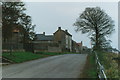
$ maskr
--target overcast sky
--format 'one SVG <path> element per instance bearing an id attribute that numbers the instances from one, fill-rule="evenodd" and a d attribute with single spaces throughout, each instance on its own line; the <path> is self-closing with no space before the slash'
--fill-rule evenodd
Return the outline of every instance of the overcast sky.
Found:
<path id="1" fill-rule="evenodd" d="M 116 2 L 103 2 L 105 3 L 101 2 L 102 3 L 94 2 L 90 2 L 92 3 L 88 2 L 87 3 L 85 2 L 26 2 L 27 14 L 31 16 L 34 24 L 36 25 L 35 30 L 36 33 L 39 33 L 46 32 L 46 34 L 51 35 L 59 28 L 57 27 L 61 27 L 64 31 L 66 28 L 71 35 L 72 33 L 72 39 L 76 41 L 76 42 L 80 42 L 83 41 L 84 46 L 92 47 L 91 46 L 89 36 L 88 36 L 85 34 L 81 34 L 80 32 L 76 33 L 75 30 L 75 26 L 74 28 L 73 24 L 76 20 L 80 14 L 81 13 L 85 10 L 86 7 L 100 7 L 114 20 L 115 24 L 115 31 L 112 35 L 111 37 L 110 35 L 110 40 L 112 40 L 112 43 L 111 43 L 113 47 L 118 48 L 118 3 Z"/>

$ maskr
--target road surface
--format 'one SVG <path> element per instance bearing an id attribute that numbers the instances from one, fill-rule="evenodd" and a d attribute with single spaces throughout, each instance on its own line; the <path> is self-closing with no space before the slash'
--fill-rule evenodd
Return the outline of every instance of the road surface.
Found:
<path id="1" fill-rule="evenodd" d="M 2 74 L 3 78 L 79 78 L 80 76 L 81 70 L 82 70 L 86 60 L 87 54 L 66 54 L 64 55 L 52 56 L 50 57 L 39 59 L 31 61 L 18 64 L 14 64 L 5 66 L 2 67 Z"/>

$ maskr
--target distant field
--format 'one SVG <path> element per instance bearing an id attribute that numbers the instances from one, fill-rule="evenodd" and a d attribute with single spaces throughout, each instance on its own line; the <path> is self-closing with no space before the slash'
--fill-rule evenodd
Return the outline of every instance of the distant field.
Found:
<path id="1" fill-rule="evenodd" d="M 46 57 L 56 55 L 69 54 L 77 54 L 75 53 L 66 52 L 62 53 L 59 53 L 55 52 L 57 53 L 53 52 L 39 52 L 35 53 L 27 52 L 13 52 L 12 54 L 8 53 L 3 53 L 2 55 L 3 57 L 8 59 L 9 60 L 10 60 L 15 63 L 19 63 L 32 60 Z"/>

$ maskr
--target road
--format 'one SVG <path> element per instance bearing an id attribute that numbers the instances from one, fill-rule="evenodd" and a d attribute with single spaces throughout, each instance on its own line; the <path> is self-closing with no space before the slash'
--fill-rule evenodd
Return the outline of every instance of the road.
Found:
<path id="1" fill-rule="evenodd" d="M 87 54 L 66 54 L 64 55 L 52 56 L 50 57 L 39 59 L 27 62 L 16 64 L 9 65 L 5 66 L 2 67 L 2 74 L 3 78 L 79 78 L 80 76 L 81 70 L 82 70 L 86 60 Z"/>

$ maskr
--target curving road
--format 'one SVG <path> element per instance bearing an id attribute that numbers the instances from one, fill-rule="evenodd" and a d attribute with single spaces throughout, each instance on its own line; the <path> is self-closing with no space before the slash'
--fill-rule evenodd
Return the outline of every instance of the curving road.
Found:
<path id="1" fill-rule="evenodd" d="M 3 78 L 79 78 L 80 76 L 81 70 L 82 70 L 86 60 L 87 54 L 67 54 L 65 55 L 53 56 L 41 59 L 39 59 L 31 61 L 18 64 L 9 65 L 5 66 L 2 67 L 2 74 Z"/>

